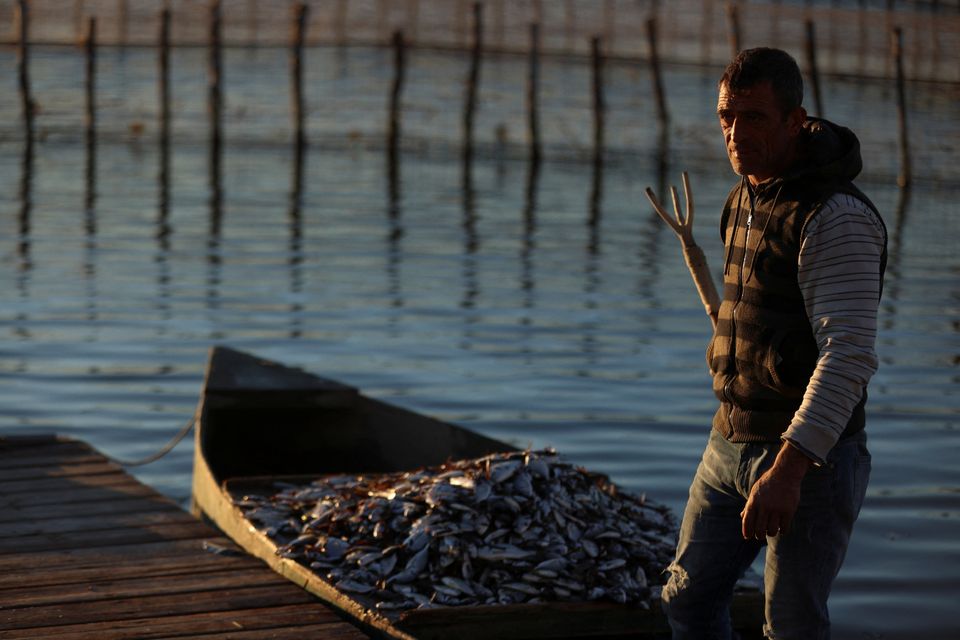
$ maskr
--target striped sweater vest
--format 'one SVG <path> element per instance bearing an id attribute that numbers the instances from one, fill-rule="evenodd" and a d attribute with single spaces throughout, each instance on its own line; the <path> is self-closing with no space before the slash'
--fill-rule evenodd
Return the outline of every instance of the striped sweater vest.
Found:
<path id="1" fill-rule="evenodd" d="M 837 192 L 853 195 L 877 211 L 867 197 L 848 181 L 830 184 L 802 184 L 809 181 L 775 181 L 756 188 L 752 202 L 744 182 L 732 190 L 724 207 L 720 226 L 725 248 L 723 296 L 716 329 L 707 351 L 707 359 L 713 378 L 713 389 L 721 404 L 713 419 L 713 427 L 732 442 L 776 442 L 787 428 L 800 405 L 819 356 L 819 352 L 797 280 L 799 253 L 805 224 L 817 213 L 824 202 Z M 861 400 L 854 410 L 842 436 L 852 434 L 864 428 L 865 388 Z"/>

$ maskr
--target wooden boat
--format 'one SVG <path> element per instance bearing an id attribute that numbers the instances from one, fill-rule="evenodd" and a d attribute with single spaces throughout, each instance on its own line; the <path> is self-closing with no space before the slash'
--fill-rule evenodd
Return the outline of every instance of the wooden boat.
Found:
<path id="1" fill-rule="evenodd" d="M 334 473 L 371 473 L 399 471 L 516 449 L 502 442 L 368 397 L 354 388 L 295 369 L 223 347 L 212 348 L 196 424 L 192 497 L 194 512 L 210 520 L 248 552 L 268 563 L 273 569 L 346 614 L 373 635 L 404 640 L 442 638 L 571 638 L 660 637 L 669 629 L 658 607 L 647 610 L 634 606 L 595 602 L 443 607 L 386 614 L 379 612 L 361 596 L 345 593 L 299 563 L 276 554 L 276 544 L 249 523 L 232 501 L 257 487 L 265 488 L 280 476 L 316 477 Z M 732 610 L 736 628 L 749 632 L 743 637 L 755 637 L 762 622 L 762 599 L 757 590 L 738 592 Z"/>

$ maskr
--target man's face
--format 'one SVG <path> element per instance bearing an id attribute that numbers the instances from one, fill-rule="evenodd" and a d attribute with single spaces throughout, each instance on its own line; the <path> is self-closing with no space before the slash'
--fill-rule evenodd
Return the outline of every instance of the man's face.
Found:
<path id="1" fill-rule="evenodd" d="M 729 159 L 735 172 L 748 178 L 753 185 L 779 175 L 790 166 L 794 158 L 796 140 L 806 116 L 805 111 L 799 107 L 790 113 L 784 114 L 769 82 L 763 82 L 748 88 L 732 92 L 725 84 L 720 88 L 717 111 Z"/>

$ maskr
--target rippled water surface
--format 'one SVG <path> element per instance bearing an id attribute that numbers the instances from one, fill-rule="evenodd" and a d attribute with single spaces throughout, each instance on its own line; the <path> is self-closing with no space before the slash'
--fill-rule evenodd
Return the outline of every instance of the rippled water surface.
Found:
<path id="1" fill-rule="evenodd" d="M 697 233 L 712 264 L 719 265 L 718 210 L 732 180 L 712 118 L 714 70 L 668 68 L 668 94 L 674 111 L 665 166 L 661 164 L 646 70 L 625 64 L 609 68 L 608 162 L 601 174 L 588 162 L 592 138 L 587 64 L 550 61 L 542 71 L 546 162 L 533 172 L 524 158 L 523 65 L 507 57 L 485 65 L 477 125 L 478 155 L 467 174 L 459 158 L 463 57 L 415 52 L 404 94 L 403 150 L 392 178 L 382 143 L 391 70 L 389 51 L 315 49 L 308 55 L 310 147 L 298 190 L 289 135 L 285 52 L 232 50 L 227 55 L 227 108 L 220 199 L 210 186 L 202 50 L 177 50 L 170 182 L 160 185 L 153 51 L 112 49 L 101 56 L 97 151 L 92 166 L 82 143 L 82 62 L 73 48 L 46 48 L 34 53 L 35 93 L 40 106 L 33 158 L 24 155 L 12 51 L 0 56 L 0 74 L 8 90 L 0 99 L 0 332 L 0 428 L 5 433 L 55 432 L 82 438 L 110 455 L 131 459 L 152 453 L 165 443 L 194 410 L 209 346 L 223 343 L 349 383 L 371 394 L 523 446 L 548 446 L 636 491 L 649 493 L 680 511 L 715 408 L 703 355 L 710 330 L 673 235 L 650 212 L 642 192 L 690 169 L 698 206 Z M 847 561 L 835 587 L 832 606 L 837 638 L 957 638 L 956 585 L 960 583 L 960 439 L 960 279 L 957 148 L 960 143 L 956 88 L 918 85 L 911 93 L 918 183 L 906 199 L 896 187 L 896 121 L 889 87 L 832 80 L 826 89 L 827 114 L 857 129 L 866 152 L 864 188 L 882 210 L 890 230 L 890 257 L 878 345 L 883 364 L 872 384 L 867 419 L 875 471 Z M 135 472 L 141 479 L 185 504 L 189 494 L 192 445 L 186 441 L 167 457 Z"/>

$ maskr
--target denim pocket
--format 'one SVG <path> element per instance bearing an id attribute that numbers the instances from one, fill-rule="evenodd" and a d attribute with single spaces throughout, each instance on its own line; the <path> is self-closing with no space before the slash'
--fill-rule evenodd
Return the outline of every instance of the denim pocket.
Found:
<path id="1" fill-rule="evenodd" d="M 872 457 L 867 449 L 864 434 L 860 433 L 853 441 L 839 444 L 835 447 L 835 455 L 831 456 L 836 472 L 835 498 L 837 502 L 836 506 L 839 513 L 851 523 L 857 518 L 864 500 L 871 471 Z"/>

